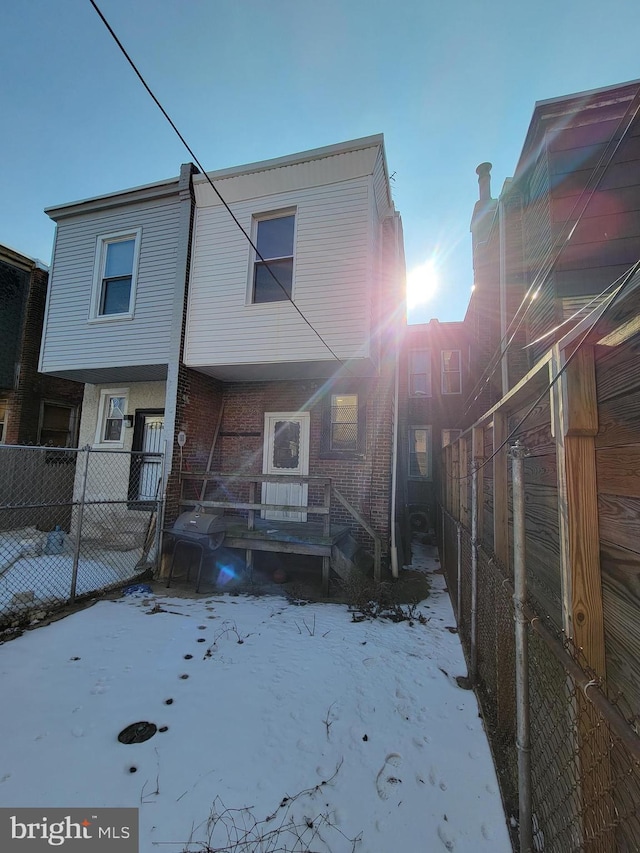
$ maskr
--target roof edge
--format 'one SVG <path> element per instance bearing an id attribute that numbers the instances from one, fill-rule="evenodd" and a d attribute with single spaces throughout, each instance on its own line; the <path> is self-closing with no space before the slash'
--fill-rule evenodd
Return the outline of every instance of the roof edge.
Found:
<path id="1" fill-rule="evenodd" d="M 44 212 L 54 221 L 70 216 L 95 210 L 107 209 L 114 206 L 161 198 L 178 193 L 179 189 L 180 176 L 115 192 L 57 205 L 45 208 Z"/>
<path id="2" fill-rule="evenodd" d="M 320 159 L 366 148 L 380 146 L 384 151 L 384 136 L 382 133 L 343 142 L 267 160 L 244 164 L 213 171 L 207 171 L 206 175 L 213 180 L 218 180 L 297 164 L 316 159 Z M 201 174 L 194 177 L 194 183 L 206 182 L 208 178 Z"/>

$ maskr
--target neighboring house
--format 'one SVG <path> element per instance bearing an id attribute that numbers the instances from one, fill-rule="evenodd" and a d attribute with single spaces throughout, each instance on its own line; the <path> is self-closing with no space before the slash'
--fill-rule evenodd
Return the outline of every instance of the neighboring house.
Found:
<path id="1" fill-rule="evenodd" d="M 394 369 L 400 319 L 404 314 L 402 231 L 391 197 L 382 136 L 375 136 L 260 163 L 214 172 L 209 175 L 264 258 L 261 262 L 206 180 L 191 165 L 183 166 L 179 178 L 47 210 L 58 225 L 40 368 L 47 373 L 87 382 L 79 442 L 106 449 L 161 449 L 166 438 L 168 473 L 166 520 L 170 524 L 185 506 L 183 471 L 204 472 L 213 449 L 211 469 L 233 475 L 279 474 L 330 478 L 336 489 L 381 539 L 383 562 L 389 561 L 394 427 Z M 265 487 L 264 501 L 305 507 L 308 490 L 285 480 Z M 350 525 L 363 542 L 367 536 L 340 502 L 332 501 L 332 522 Z M 186 497 L 216 498 L 198 485 Z M 303 510 L 285 514 L 289 521 L 306 517 Z"/>
<path id="2" fill-rule="evenodd" d="M 507 357 L 497 357 L 499 365 L 490 383 L 483 383 L 485 408 L 504 394 L 571 324 L 556 328 L 582 308 L 585 314 L 595 303 L 590 303 L 640 258 L 640 81 L 603 88 L 537 102 L 514 177 L 506 182 L 498 199 L 492 199 L 489 185 L 491 164 L 485 163 L 478 167 L 480 194 L 472 219 L 475 287 L 467 315 L 473 347 L 474 382 L 492 362 L 493 355 L 515 334 Z M 512 319 L 524 299 L 523 307 L 513 324 Z"/>
<path id="3" fill-rule="evenodd" d="M 0 245 L 0 443 L 19 445 L 44 445 L 60 447 L 75 446 L 83 391 L 83 385 L 38 373 L 38 363 L 47 289 L 48 269 L 45 265 L 8 247 Z"/>
<path id="4" fill-rule="evenodd" d="M 440 322 L 434 319 L 427 324 L 408 325 L 405 331 L 400 364 L 400 398 L 402 402 L 400 429 L 403 465 L 402 475 L 405 549 L 408 543 L 411 529 L 432 533 L 436 531 L 436 510 L 442 494 L 441 469 L 442 448 L 456 440 L 460 434 L 466 410 L 469 367 L 468 359 L 469 345 L 467 330 L 462 322 Z"/>

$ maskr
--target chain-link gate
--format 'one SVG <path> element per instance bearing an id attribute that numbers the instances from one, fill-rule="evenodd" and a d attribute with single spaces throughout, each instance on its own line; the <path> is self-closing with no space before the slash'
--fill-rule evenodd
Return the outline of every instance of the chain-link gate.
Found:
<path id="1" fill-rule="evenodd" d="M 161 452 L 129 452 L 112 450 L 7 446 L 0 446 L 0 628 L 26 621 L 35 613 L 49 610 L 80 597 L 126 583 L 152 566 L 159 551 L 159 542 L 164 458 Z"/>

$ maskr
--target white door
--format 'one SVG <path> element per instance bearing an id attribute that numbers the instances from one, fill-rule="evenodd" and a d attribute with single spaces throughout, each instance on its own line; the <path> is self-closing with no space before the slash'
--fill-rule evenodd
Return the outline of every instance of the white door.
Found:
<path id="1" fill-rule="evenodd" d="M 272 413 L 265 413 L 263 473 L 296 476 L 307 476 L 309 471 L 309 445 L 310 423 L 309 413 Z M 277 483 L 262 483 L 262 502 L 294 506 L 307 506 L 308 494 L 308 484 L 281 482 Z M 267 519 L 305 522 L 307 518 L 307 512 L 296 512 L 265 510 L 262 516 Z"/>
<path id="2" fill-rule="evenodd" d="M 143 424 L 142 445 L 142 451 L 138 500 L 158 500 L 158 486 L 162 470 L 162 457 L 158 455 L 164 451 L 164 415 L 145 415 Z"/>

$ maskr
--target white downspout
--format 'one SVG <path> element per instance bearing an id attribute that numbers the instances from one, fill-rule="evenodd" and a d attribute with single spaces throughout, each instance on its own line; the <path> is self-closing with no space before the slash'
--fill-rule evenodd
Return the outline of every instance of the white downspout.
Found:
<path id="1" fill-rule="evenodd" d="M 398 331 L 400 318 L 396 318 L 395 327 L 395 340 L 394 395 L 394 407 L 392 453 L 391 507 L 391 546 L 390 553 L 392 577 L 396 580 L 399 576 L 398 555 L 396 535 L 397 474 L 398 460 L 398 435 L 399 413 L 399 352 L 401 337 Z M 398 244 L 398 219 L 397 214 L 394 221 L 395 239 L 395 252 L 396 266 L 395 275 L 398 274 L 399 259 Z"/>
<path id="2" fill-rule="evenodd" d="M 391 505 L 391 552 L 390 550 L 392 578 L 396 579 L 399 577 L 398 554 L 396 536 L 396 511 L 397 489 L 397 468 L 398 446 L 398 427 L 399 415 L 398 411 L 399 399 L 399 359 L 398 346 L 399 342 L 397 341 L 395 356 L 394 383 L 394 410 L 393 433 L 392 460 L 392 477 L 391 488 L 392 492 Z"/>

